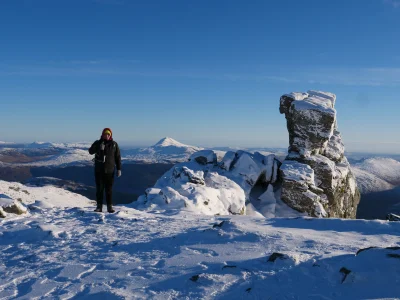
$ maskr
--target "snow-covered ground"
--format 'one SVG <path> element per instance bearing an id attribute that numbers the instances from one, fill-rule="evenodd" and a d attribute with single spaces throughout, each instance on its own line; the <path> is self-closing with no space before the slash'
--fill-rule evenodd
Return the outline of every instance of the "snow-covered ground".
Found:
<path id="1" fill-rule="evenodd" d="M 64 189 L 55 187 L 51 185 L 48 185 L 43 187 L 29 186 L 16 182 L 8 182 L 0 180 L 0 195 L 4 195 L 12 199 L 17 200 L 27 205 L 49 202 L 52 206 L 61 207 L 86 207 L 94 203 L 93 201 L 86 198 L 78 194 L 70 192 Z"/>
<path id="2" fill-rule="evenodd" d="M 93 213 L 94 204 L 81 196 L 51 187 L 34 188 L 0 181 L 0 194 L 10 198 L 19 198 L 31 209 L 29 214 L 18 216 L 8 215 L 6 219 L 0 219 L 0 299 L 245 299 L 400 299 L 400 222 L 330 219 L 290 218 L 259 218 L 247 216 L 210 216 L 182 213 L 175 215 L 166 215 L 156 211 L 145 212 L 124 206 L 117 207 L 118 212 L 114 214 Z M 356 253 L 360 250 L 369 247 L 398 247 L 390 249 L 371 249 Z"/>

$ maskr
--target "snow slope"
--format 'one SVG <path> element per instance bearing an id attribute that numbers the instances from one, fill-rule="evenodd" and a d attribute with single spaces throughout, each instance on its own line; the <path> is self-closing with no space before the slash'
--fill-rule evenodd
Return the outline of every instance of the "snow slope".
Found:
<path id="1" fill-rule="evenodd" d="M 395 186 L 384 180 L 380 178 L 375 175 L 363 170 L 356 167 L 352 167 L 352 169 L 353 173 L 356 178 L 357 184 L 360 191 L 363 194 L 382 191 L 389 190 L 393 189 Z"/>
<path id="2" fill-rule="evenodd" d="M 66 150 L 63 150 L 60 154 L 52 155 L 45 159 L 38 161 L 27 163 L 21 163 L 18 165 L 27 166 L 55 166 L 60 167 L 68 165 L 68 166 L 75 165 L 88 165 L 92 164 L 93 155 L 90 155 L 87 149 L 86 150 L 78 149 L 70 149 Z"/>
<path id="3" fill-rule="evenodd" d="M 370 173 L 392 184 L 396 185 L 400 185 L 400 162 L 396 160 L 390 158 L 378 157 L 373 158 L 369 158 L 359 163 L 355 163 L 354 167 Z"/>
<path id="4" fill-rule="evenodd" d="M 377 157 L 369 158 L 356 163 L 352 164 L 352 169 L 354 173 L 359 187 L 361 191 L 361 193 L 365 193 L 383 191 L 393 189 L 395 186 L 400 185 L 400 162 L 391 158 Z"/>
<path id="5" fill-rule="evenodd" d="M 188 214 L 168 216 L 155 212 L 149 213 L 122 206 L 116 214 L 99 214 L 93 212 L 94 204 L 73 201 L 81 196 L 50 187 L 36 189 L 16 184 L 0 183 L 0 194 L 5 194 L 9 197 L 23 197 L 28 203 L 47 197 L 46 202 L 31 211 L 29 215 L 0 219 L 0 299 L 225 299 L 400 299 L 400 248 L 359 250 L 370 247 L 400 247 L 400 222 L 331 219 L 291 218 L 275 218 L 269 219 L 245 216 L 211 216 Z M 20 188 L 19 194 L 15 190 L 11 187 Z"/>

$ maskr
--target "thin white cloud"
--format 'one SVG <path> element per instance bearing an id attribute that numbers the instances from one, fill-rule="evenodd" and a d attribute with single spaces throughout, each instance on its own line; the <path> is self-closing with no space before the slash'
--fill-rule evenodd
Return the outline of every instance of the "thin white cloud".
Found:
<path id="1" fill-rule="evenodd" d="M 329 84 L 351 86 L 369 86 L 373 87 L 382 86 L 400 86 L 400 68 L 325 68 L 305 70 L 293 75 L 309 83 L 318 84 Z"/>
<path id="2" fill-rule="evenodd" d="M 95 62 L 85 61 L 70 61 L 70 62 L 59 64 L 52 64 L 28 66 L 18 66 L 0 67 L 0 76 L 86 76 L 134 76 L 145 77 L 184 78 L 195 79 L 218 80 L 241 81 L 263 81 L 298 82 L 297 79 L 288 78 L 280 76 L 270 75 L 238 74 L 230 73 L 224 73 L 218 74 L 217 72 L 209 73 L 211 72 L 197 71 L 175 70 L 170 69 L 145 71 L 141 70 L 133 70 L 132 67 L 121 67 L 120 62 L 117 64 L 103 64 Z M 131 65 L 140 62 L 131 60 Z"/>
<path id="3" fill-rule="evenodd" d="M 117 62 L 102 60 L 87 61 L 70 61 L 59 63 L 54 63 L 40 64 L 28 66 L 12 66 L 0 65 L 0 76 L 78 76 L 135 76 L 142 77 L 179 78 L 214 80 L 243 81 L 270 82 L 295 83 L 301 83 L 327 85 L 360 86 L 365 86 L 376 87 L 383 86 L 400 87 L 400 68 L 335 68 L 331 67 L 319 68 L 298 68 L 287 73 L 287 75 L 278 75 L 273 72 L 263 74 L 231 73 L 223 73 L 215 71 L 192 70 L 162 69 L 151 70 L 134 60 L 129 64 L 121 61 Z"/>

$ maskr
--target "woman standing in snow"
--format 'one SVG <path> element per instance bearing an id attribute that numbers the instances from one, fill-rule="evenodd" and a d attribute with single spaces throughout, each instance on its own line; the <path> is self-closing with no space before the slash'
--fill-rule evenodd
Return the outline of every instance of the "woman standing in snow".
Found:
<path id="1" fill-rule="evenodd" d="M 96 192 L 97 207 L 95 212 L 102 212 L 104 189 L 106 193 L 107 211 L 111 213 L 115 212 L 112 206 L 112 188 L 114 181 L 115 165 L 117 169 L 117 177 L 121 177 L 121 158 L 119 146 L 112 138 L 112 132 L 110 128 L 105 128 L 102 132 L 101 138 L 93 143 L 89 150 L 89 154 L 95 154 L 95 170 Z"/>

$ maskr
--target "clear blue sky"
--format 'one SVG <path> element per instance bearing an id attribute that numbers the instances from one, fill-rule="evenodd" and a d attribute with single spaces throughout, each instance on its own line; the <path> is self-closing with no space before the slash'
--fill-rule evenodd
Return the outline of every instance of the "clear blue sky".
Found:
<path id="1" fill-rule="evenodd" d="M 166 135 L 185 143 L 206 146 L 255 146 L 272 147 L 289 145 L 285 117 L 279 114 L 279 96 L 287 92 L 314 89 L 336 92 L 339 127 L 348 151 L 400 152 L 399 114 L 400 108 L 400 0 L 307 0 L 253 1 L 215 0 L 191 1 L 67 0 L 1 0 L 0 8 L 0 141 L 91 141 L 98 138 L 103 127 L 112 127 L 116 141 L 136 145 L 150 145 Z"/>

